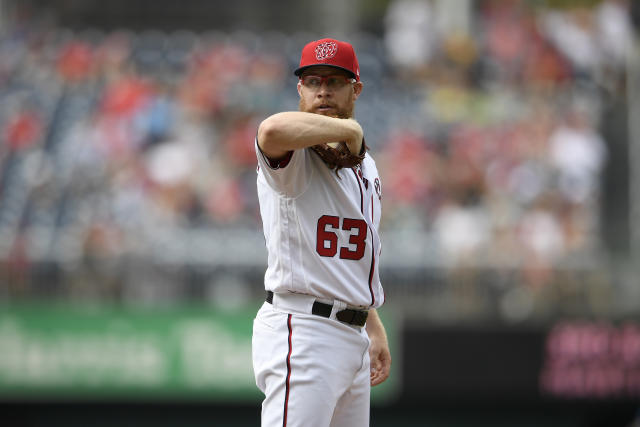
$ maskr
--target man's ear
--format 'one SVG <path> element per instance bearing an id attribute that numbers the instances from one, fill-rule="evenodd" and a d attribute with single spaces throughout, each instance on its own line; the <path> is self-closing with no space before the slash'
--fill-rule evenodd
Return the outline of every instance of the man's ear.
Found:
<path id="1" fill-rule="evenodd" d="M 302 82 L 298 81 L 297 86 L 297 91 L 300 97 L 302 96 L 301 93 L 301 83 Z"/>
<path id="2" fill-rule="evenodd" d="M 363 87 L 363 83 L 359 81 L 353 84 L 354 98 L 352 99 L 356 100 L 360 95 L 362 91 Z"/>

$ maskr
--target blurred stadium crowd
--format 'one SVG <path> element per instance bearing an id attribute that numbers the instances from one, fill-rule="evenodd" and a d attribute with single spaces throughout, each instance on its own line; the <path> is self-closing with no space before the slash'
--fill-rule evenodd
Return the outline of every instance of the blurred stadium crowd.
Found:
<path id="1" fill-rule="evenodd" d="M 231 32 L 72 30 L 35 21 L 9 20 L 0 30 L 0 288 L 7 297 L 54 295 L 146 300 L 196 297 L 222 276 L 235 282 L 227 267 L 263 269 L 264 260 L 262 232 L 256 198 L 254 138 L 258 122 L 272 112 L 297 109 L 294 70 L 301 46 L 323 34 L 237 31 Z M 603 111 L 610 100 L 625 96 L 625 58 L 633 37 L 627 1 L 607 0 L 590 7 L 552 9 L 521 1 L 484 1 L 467 16 L 444 16 L 427 1 L 397 0 L 389 3 L 381 35 L 356 32 L 348 36 L 358 53 L 365 90 L 355 110 L 383 176 L 383 268 L 415 275 L 407 278 L 390 272 L 386 284 L 390 296 L 403 280 L 419 283 L 440 307 L 443 299 L 472 312 L 484 301 L 477 291 L 483 280 L 496 288 L 502 299 L 502 315 L 524 318 L 560 295 L 588 310 L 606 310 L 612 285 L 602 243 L 600 210 L 602 174 L 608 159 L 608 143 L 600 132 Z"/>

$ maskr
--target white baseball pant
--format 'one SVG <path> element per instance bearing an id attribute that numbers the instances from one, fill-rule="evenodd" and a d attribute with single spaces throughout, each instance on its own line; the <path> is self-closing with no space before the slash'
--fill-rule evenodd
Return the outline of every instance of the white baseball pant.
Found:
<path id="1" fill-rule="evenodd" d="M 365 328 L 345 324 L 335 319 L 335 312 L 345 307 L 335 303 L 330 318 L 309 314 L 314 298 L 297 296 L 286 299 L 279 298 L 277 294 L 272 304 L 264 303 L 254 320 L 252 344 L 253 367 L 257 386 L 266 395 L 262 405 L 262 427 L 364 427 L 369 425 L 370 395 L 370 379 L 369 340 Z"/>

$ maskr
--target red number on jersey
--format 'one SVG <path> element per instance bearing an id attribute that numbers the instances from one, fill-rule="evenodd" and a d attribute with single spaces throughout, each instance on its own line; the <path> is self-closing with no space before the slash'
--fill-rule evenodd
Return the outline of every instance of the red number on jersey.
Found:
<path id="1" fill-rule="evenodd" d="M 325 215 L 319 218 L 317 228 L 317 238 L 316 249 L 318 254 L 325 257 L 332 257 L 337 254 L 338 238 L 336 231 L 339 227 L 340 217 Z M 345 218 L 342 222 L 342 230 L 350 231 L 356 229 L 357 233 L 349 235 L 349 243 L 356 248 L 344 247 L 340 247 L 340 258 L 343 259 L 357 260 L 362 259 L 365 253 L 365 243 L 367 235 L 367 225 L 365 221 L 361 219 L 357 219 Z M 334 230 L 326 230 L 328 225 Z"/>
<path id="2" fill-rule="evenodd" d="M 337 249 L 338 237 L 334 231 L 327 231 L 327 225 L 331 226 L 334 229 L 338 229 L 339 225 L 339 218 L 335 216 L 324 215 L 319 218 L 317 228 L 317 240 L 316 249 L 318 254 L 325 257 L 332 257 L 336 255 Z M 329 246 L 326 246 L 325 242 L 329 242 Z"/>
<path id="3" fill-rule="evenodd" d="M 342 230 L 351 230 L 355 229 L 359 232 L 355 234 L 350 234 L 348 243 L 356 245 L 354 251 L 347 247 L 342 247 L 340 250 L 340 258 L 344 259 L 359 260 L 364 256 L 365 250 L 365 240 L 367 236 L 367 225 L 364 220 L 358 219 L 344 218 L 342 226 Z"/>

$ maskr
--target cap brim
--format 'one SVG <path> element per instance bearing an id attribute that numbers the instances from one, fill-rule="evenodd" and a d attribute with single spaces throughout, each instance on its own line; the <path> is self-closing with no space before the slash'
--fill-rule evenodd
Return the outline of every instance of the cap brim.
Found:
<path id="1" fill-rule="evenodd" d="M 325 66 L 340 69 L 345 71 L 349 73 L 352 77 L 353 78 L 357 80 L 358 78 L 352 71 L 346 68 L 338 66 L 332 64 L 318 63 L 297 68 L 294 72 L 294 76 L 295 75 L 299 77 L 306 69 L 317 66 Z"/>

